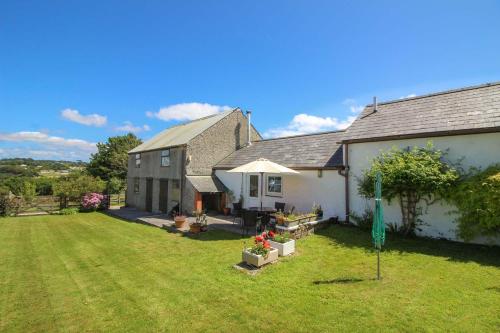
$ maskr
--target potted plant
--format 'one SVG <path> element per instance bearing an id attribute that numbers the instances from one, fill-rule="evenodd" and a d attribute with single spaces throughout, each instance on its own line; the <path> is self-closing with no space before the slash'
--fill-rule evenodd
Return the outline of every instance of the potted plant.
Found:
<path id="1" fill-rule="evenodd" d="M 186 215 L 178 214 L 174 217 L 174 220 L 176 228 L 180 229 L 185 227 L 186 225 L 187 216 Z"/>
<path id="2" fill-rule="evenodd" d="M 196 216 L 196 221 L 190 224 L 190 232 L 196 234 L 207 230 L 207 215 L 202 212 L 192 212 L 194 213 L 192 214 Z"/>
<path id="3" fill-rule="evenodd" d="M 267 239 L 261 235 L 255 237 L 255 243 L 251 248 L 247 248 L 243 250 L 242 254 L 242 258 L 243 262 L 256 267 L 260 267 L 266 264 L 278 260 L 278 250 L 272 247 Z"/>
<path id="4" fill-rule="evenodd" d="M 277 248 L 279 256 L 286 256 L 295 253 L 295 240 L 290 238 L 290 234 L 287 232 L 283 234 L 276 234 L 271 231 L 268 232 L 269 242 L 272 248 Z"/>
<path id="5" fill-rule="evenodd" d="M 314 204 L 312 208 L 312 213 L 316 215 L 318 219 L 321 219 L 323 216 L 323 211 L 321 205 L 318 205 Z"/>
<path id="6" fill-rule="evenodd" d="M 277 224 L 279 225 L 283 225 L 285 221 L 285 216 L 283 212 L 279 211 L 278 212 L 274 214 L 276 221 Z"/>

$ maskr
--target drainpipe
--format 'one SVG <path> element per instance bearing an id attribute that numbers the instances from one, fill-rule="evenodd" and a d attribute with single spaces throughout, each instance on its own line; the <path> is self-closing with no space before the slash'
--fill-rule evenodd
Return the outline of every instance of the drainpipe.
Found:
<path id="1" fill-rule="evenodd" d="M 345 181 L 345 223 L 349 223 L 350 202 L 349 201 L 349 175 L 348 144 L 344 142 L 344 147 L 343 151 L 345 151 L 344 160 L 345 158 L 344 168 L 338 170 L 338 174 L 343 177 L 344 177 Z"/>
<path id="2" fill-rule="evenodd" d="M 251 113 L 253 113 L 249 110 L 246 111 L 247 121 L 247 130 L 248 128 L 247 135 L 247 146 L 250 146 L 252 144 L 251 141 Z"/>

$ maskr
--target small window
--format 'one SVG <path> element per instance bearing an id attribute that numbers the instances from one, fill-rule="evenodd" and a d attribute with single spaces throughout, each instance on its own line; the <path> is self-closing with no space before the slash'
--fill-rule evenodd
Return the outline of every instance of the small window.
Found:
<path id="1" fill-rule="evenodd" d="M 134 193 L 139 193 L 140 187 L 139 189 L 140 183 L 140 182 L 139 178 L 134 178 L 134 183 L 133 190 L 134 188 Z"/>
<path id="2" fill-rule="evenodd" d="M 267 193 L 271 195 L 281 195 L 282 193 L 282 177 L 280 176 L 268 176 L 267 181 Z"/>
<path id="3" fill-rule="evenodd" d="M 141 162 L 141 154 L 139 153 L 137 154 L 135 154 L 135 166 L 136 168 L 140 168 Z"/>
<path id="4" fill-rule="evenodd" d="M 249 196 L 252 197 L 258 197 L 258 186 L 259 176 L 257 175 L 250 175 L 249 181 L 250 180 L 249 192 Z"/>
<path id="5" fill-rule="evenodd" d="M 161 153 L 161 166 L 166 167 L 166 166 L 170 166 L 170 150 L 168 149 L 166 150 L 162 150 Z"/>

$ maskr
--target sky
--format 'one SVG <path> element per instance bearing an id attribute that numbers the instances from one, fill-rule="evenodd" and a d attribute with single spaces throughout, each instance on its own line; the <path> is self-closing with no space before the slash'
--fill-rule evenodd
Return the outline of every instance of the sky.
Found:
<path id="1" fill-rule="evenodd" d="M 145 141 L 169 126 L 236 107 L 252 111 L 252 122 L 265 138 L 342 129 L 353 121 L 364 105 L 371 103 L 373 96 L 383 101 L 500 80 L 500 1 L 310 1 L 215 1 L 90 1 L 0 1 L 0 157 L 30 157 L 42 159 L 88 160 L 97 142 L 104 142 L 108 137 L 133 132 Z"/>

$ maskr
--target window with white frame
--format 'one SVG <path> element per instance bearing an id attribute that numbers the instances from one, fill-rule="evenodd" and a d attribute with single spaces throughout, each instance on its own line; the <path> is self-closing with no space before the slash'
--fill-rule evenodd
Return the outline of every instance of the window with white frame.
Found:
<path id="1" fill-rule="evenodd" d="M 142 154 L 139 153 L 135 154 L 135 166 L 136 168 L 140 168 L 141 162 L 141 155 Z"/>
<path id="2" fill-rule="evenodd" d="M 170 149 L 166 149 L 168 150 L 162 150 L 161 153 L 161 166 L 164 167 L 170 166 Z"/>
<path id="3" fill-rule="evenodd" d="M 281 196 L 282 194 L 282 177 L 280 176 L 271 176 L 271 175 L 267 177 L 267 194 L 272 195 L 276 195 Z"/>
<path id="4" fill-rule="evenodd" d="M 140 182 L 139 178 L 134 178 L 134 183 L 133 185 L 134 193 L 139 193 L 140 188 L 139 185 L 140 187 Z"/>
<path id="5" fill-rule="evenodd" d="M 257 175 L 250 175 L 249 178 L 249 197 L 258 197 L 258 189 L 259 185 L 258 184 L 259 180 L 259 176 Z"/>

